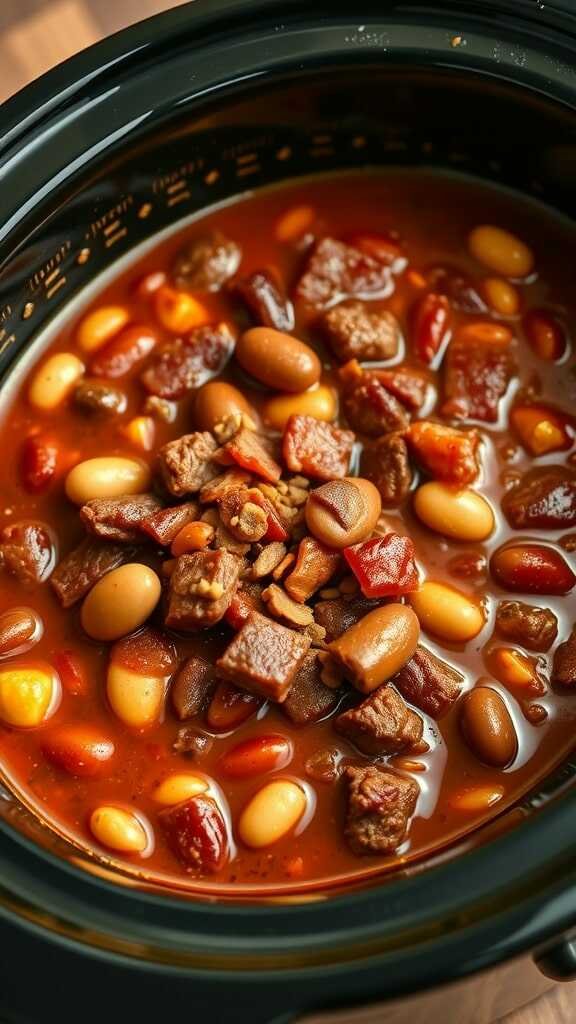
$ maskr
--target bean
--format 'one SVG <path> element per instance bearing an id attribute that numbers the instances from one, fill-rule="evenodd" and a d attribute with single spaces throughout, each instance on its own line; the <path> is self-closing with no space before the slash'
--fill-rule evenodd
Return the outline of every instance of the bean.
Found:
<path id="1" fill-rule="evenodd" d="M 321 365 L 317 355 L 310 347 L 291 335 L 266 327 L 256 327 L 243 332 L 236 345 L 235 354 L 238 361 L 245 370 L 262 383 L 275 390 L 300 393 L 318 382 L 321 374 Z"/>
<path id="2" fill-rule="evenodd" d="M 103 805 L 94 810 L 90 818 L 90 830 L 98 842 L 112 850 L 125 853 L 142 853 L 148 845 L 148 838 L 144 827 L 136 815 L 115 806 Z"/>
<path id="3" fill-rule="evenodd" d="M 503 699 L 497 691 L 488 686 L 477 686 L 463 698 L 460 723 L 464 736 L 475 755 L 484 763 L 494 767 L 504 768 L 512 762 L 518 749 L 518 740 L 512 719 Z"/>
<path id="4" fill-rule="evenodd" d="M 416 592 L 409 594 L 409 600 L 423 629 L 449 642 L 464 643 L 476 636 L 484 626 L 485 618 L 482 608 L 470 598 L 458 590 L 447 585 L 432 581 L 425 581 Z"/>
<path id="5" fill-rule="evenodd" d="M 319 541 L 332 548 L 344 548 L 364 540 L 370 536 L 375 527 L 381 512 L 381 498 L 378 490 L 370 481 L 360 477 L 347 477 L 340 480 L 335 480 L 321 486 L 310 493 L 305 506 L 305 516 L 307 525 L 310 531 Z"/>
<path id="6" fill-rule="evenodd" d="M 278 241 L 283 242 L 292 242 L 296 241 L 310 229 L 314 222 L 316 214 L 313 208 L 305 205 L 301 205 L 289 209 L 282 214 L 278 220 L 275 227 L 275 236 Z"/>
<path id="7" fill-rule="evenodd" d="M 495 524 L 494 515 L 490 505 L 480 494 L 470 489 L 457 490 L 439 482 L 428 482 L 418 488 L 414 497 L 414 508 L 418 516 L 426 526 L 444 536 L 463 541 L 482 541 L 492 533 Z"/>
<path id="8" fill-rule="evenodd" d="M 293 751 L 291 742 L 282 735 L 270 734 L 251 738 L 238 744 L 224 754 L 220 760 L 220 769 L 228 776 L 234 778 L 242 778 L 279 770 L 286 767 L 291 760 Z"/>
<path id="9" fill-rule="evenodd" d="M 158 602 L 161 592 L 161 583 L 155 572 L 147 566 L 139 563 L 128 563 L 117 568 L 108 573 L 96 583 L 84 600 L 81 612 L 81 622 L 86 633 L 94 639 L 105 641 L 115 640 L 128 634 L 140 627 L 150 615 Z"/>
<path id="10" fill-rule="evenodd" d="M 191 774 L 180 773 L 167 776 L 154 790 L 152 796 L 156 802 L 164 806 L 173 806 L 183 802 L 204 792 L 208 789 L 208 782 L 199 776 Z"/>
<path id="11" fill-rule="evenodd" d="M 547 361 L 558 361 L 565 353 L 568 343 L 564 326 L 553 314 L 545 310 L 532 310 L 524 317 L 523 324 L 527 339 L 534 352 L 541 358 Z"/>
<path id="12" fill-rule="evenodd" d="M 520 306 L 520 299 L 517 289 L 508 282 L 498 277 L 488 278 L 484 281 L 484 293 L 489 306 L 493 311 L 502 316 L 517 316 Z"/>
<path id="13" fill-rule="evenodd" d="M 196 429 L 211 432 L 217 424 L 222 422 L 229 416 L 238 414 L 245 415 L 255 423 L 258 419 L 257 415 L 241 392 L 235 386 L 223 381 L 210 381 L 198 390 L 194 401 L 193 416 Z"/>
<path id="14" fill-rule="evenodd" d="M 311 390 L 295 394 L 274 396 L 265 403 L 262 410 L 263 417 L 267 424 L 277 430 L 283 430 L 289 418 L 295 414 L 312 416 L 320 421 L 332 422 L 338 414 L 338 402 L 335 390 L 327 385 L 321 384 Z"/>
<path id="15" fill-rule="evenodd" d="M 490 561 L 490 569 L 493 577 L 504 589 L 515 592 L 555 595 L 567 594 L 576 584 L 576 576 L 562 555 L 554 549 L 544 545 L 530 544 L 512 544 L 498 549 L 493 555 Z"/>
<path id="16" fill-rule="evenodd" d="M 156 316 L 161 325 L 174 334 L 178 334 L 206 324 L 210 322 L 210 313 L 200 302 L 187 292 L 177 290 L 167 285 L 163 285 L 156 292 L 154 296 L 154 306 Z"/>
<path id="17" fill-rule="evenodd" d="M 364 693 L 370 693 L 394 675 L 415 652 L 419 636 L 419 621 L 411 608 L 404 604 L 391 603 L 371 611 L 348 629 L 328 646 L 329 652 L 340 664 L 355 687 Z"/>
<path id="18" fill-rule="evenodd" d="M 22 728 L 34 728 L 43 724 L 54 712 L 59 704 L 61 693 L 59 681 L 49 667 L 31 666 L 20 666 L 0 671 L 0 718 L 5 724 Z"/>
<path id="19" fill-rule="evenodd" d="M 519 436 L 524 447 L 533 455 L 537 456 L 570 448 L 572 443 L 571 439 L 566 430 L 564 422 L 554 411 L 545 407 L 535 406 L 518 406 L 512 409 L 510 416 L 510 423 Z"/>
<path id="20" fill-rule="evenodd" d="M 127 439 L 136 447 L 145 452 L 149 452 L 154 448 L 156 432 L 156 425 L 154 419 L 150 416 L 138 416 L 131 419 L 124 427 L 122 432 Z"/>
<path id="21" fill-rule="evenodd" d="M 74 466 L 67 475 L 65 486 L 67 496 L 74 503 L 80 505 L 97 498 L 114 498 L 130 494 L 143 493 L 149 489 L 151 476 L 149 467 L 139 460 L 115 456 L 104 456 L 83 461 Z"/>
<path id="22" fill-rule="evenodd" d="M 97 309 L 86 315 L 81 321 L 78 329 L 77 340 L 80 348 L 85 352 L 94 352 L 103 346 L 124 328 L 129 321 L 130 315 L 128 309 L 120 305 L 109 305 Z"/>
<path id="23" fill-rule="evenodd" d="M 504 787 L 500 785 L 492 784 L 482 786 L 470 787 L 464 788 L 453 795 L 450 801 L 451 805 L 454 809 L 472 813 L 479 813 L 486 811 L 500 801 L 504 795 L 505 791 Z"/>
<path id="24" fill-rule="evenodd" d="M 491 654 L 494 665 L 494 674 L 505 686 L 532 687 L 536 679 L 536 673 L 534 665 L 529 658 L 512 648 L 499 648 Z"/>
<path id="25" fill-rule="evenodd" d="M 108 379 L 113 379 L 126 376 L 134 367 L 138 363 L 147 357 L 157 344 L 158 340 L 157 332 L 146 325 L 133 324 L 123 330 L 109 343 L 98 352 L 90 364 L 90 371 L 97 377 L 104 377 Z"/>
<path id="26" fill-rule="evenodd" d="M 96 777 L 107 770 L 115 751 L 114 743 L 107 737 L 89 725 L 79 724 L 61 726 L 47 737 L 42 746 L 43 754 L 51 763 L 75 777 Z"/>
<path id="27" fill-rule="evenodd" d="M 286 779 L 280 779 L 269 783 L 255 794 L 244 809 L 239 820 L 238 829 L 240 837 L 245 844 L 255 850 L 272 845 L 285 836 L 298 822 L 306 810 L 307 800 L 304 790 L 294 782 Z"/>
<path id="28" fill-rule="evenodd" d="M 9 609 L 0 614 L 0 659 L 28 652 L 41 638 L 44 630 L 42 621 L 39 616 L 33 609 L 23 606 Z"/>
<path id="29" fill-rule="evenodd" d="M 29 401 L 36 409 L 44 411 L 53 410 L 64 401 L 84 372 L 84 364 L 72 353 L 65 352 L 52 355 L 42 364 L 33 377 L 28 393 Z"/>
<path id="30" fill-rule="evenodd" d="M 513 234 L 496 226 L 484 225 L 476 227 L 469 235 L 469 247 L 472 254 L 477 260 L 490 269 L 505 277 L 518 278 L 523 278 L 531 273 L 534 263 L 534 258 L 531 249 Z"/>
<path id="31" fill-rule="evenodd" d="M 513 335 L 511 330 L 507 326 L 487 321 L 479 321 L 466 324 L 460 327 L 457 332 L 458 340 L 473 343 L 502 345 L 511 343 Z"/>
<path id="32" fill-rule="evenodd" d="M 106 690 L 108 700 L 113 711 L 125 725 L 138 730 L 144 730 L 157 723 L 161 716 L 164 705 L 166 690 L 166 677 L 141 674 L 113 662 L 108 667 Z"/>

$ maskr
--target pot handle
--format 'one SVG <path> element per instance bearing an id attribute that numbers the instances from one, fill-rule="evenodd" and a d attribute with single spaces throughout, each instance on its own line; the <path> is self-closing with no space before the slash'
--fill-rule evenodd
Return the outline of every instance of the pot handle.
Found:
<path id="1" fill-rule="evenodd" d="M 572 938 L 565 937 L 546 948 L 534 956 L 534 962 L 543 975 L 558 982 L 576 981 L 576 937 Z"/>

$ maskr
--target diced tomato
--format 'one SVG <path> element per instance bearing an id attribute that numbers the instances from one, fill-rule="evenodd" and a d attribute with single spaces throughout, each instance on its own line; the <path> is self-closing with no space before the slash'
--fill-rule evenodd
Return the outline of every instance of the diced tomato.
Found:
<path id="1" fill-rule="evenodd" d="M 39 493 L 47 489 L 52 481 L 56 472 L 58 456 L 58 447 L 52 442 L 48 441 L 37 435 L 32 435 L 25 440 L 22 446 L 20 460 L 20 473 L 23 485 L 29 493 Z"/>
<path id="2" fill-rule="evenodd" d="M 444 295 L 429 293 L 416 302 L 413 321 L 413 341 L 415 354 L 425 363 L 431 364 L 447 342 L 450 336 L 451 307 L 449 299 Z"/>
<path id="3" fill-rule="evenodd" d="M 462 485 L 473 482 L 477 477 L 479 468 L 477 460 L 480 438 L 477 430 L 460 430 L 431 421 L 422 420 L 411 423 L 405 435 L 411 449 L 425 471 L 438 479 L 451 483 Z"/>
<path id="4" fill-rule="evenodd" d="M 86 672 L 77 654 L 70 650 L 62 650 L 55 655 L 53 659 L 54 666 L 59 676 L 64 690 L 72 696 L 86 696 L 89 691 L 89 686 Z"/>
<path id="5" fill-rule="evenodd" d="M 393 533 L 380 537 L 374 538 L 362 543 L 354 545 L 344 550 L 344 556 L 357 579 L 364 595 L 368 598 L 376 598 L 401 595 L 416 590 L 419 584 L 418 572 L 415 562 L 415 553 L 414 546 L 410 538 Z"/>

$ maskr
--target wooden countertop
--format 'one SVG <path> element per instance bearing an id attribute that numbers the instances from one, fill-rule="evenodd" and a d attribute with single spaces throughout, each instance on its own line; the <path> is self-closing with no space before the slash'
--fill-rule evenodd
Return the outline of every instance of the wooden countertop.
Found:
<path id="1" fill-rule="evenodd" d="M 0 0 L 0 102 L 53 66 L 101 38 L 137 21 L 169 8 L 179 6 L 187 0 L 174 0 L 167 2 L 160 0 Z M 576 989 L 574 985 L 557 987 L 527 1008 L 506 1017 L 500 1024 L 573 1024 L 576 1020 Z"/>

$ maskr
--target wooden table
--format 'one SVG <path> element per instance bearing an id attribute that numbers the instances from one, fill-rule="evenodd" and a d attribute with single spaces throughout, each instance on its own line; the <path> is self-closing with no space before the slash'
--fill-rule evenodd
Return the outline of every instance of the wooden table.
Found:
<path id="1" fill-rule="evenodd" d="M 183 0 L 168 2 L 161 0 L 0 0 L 0 101 L 5 99 L 24 85 L 56 64 L 101 38 L 143 18 L 187 2 Z M 501 1024 L 574 1024 L 576 1020 L 576 988 L 571 985 L 558 987 L 528 1008 L 507 1017 Z"/>

